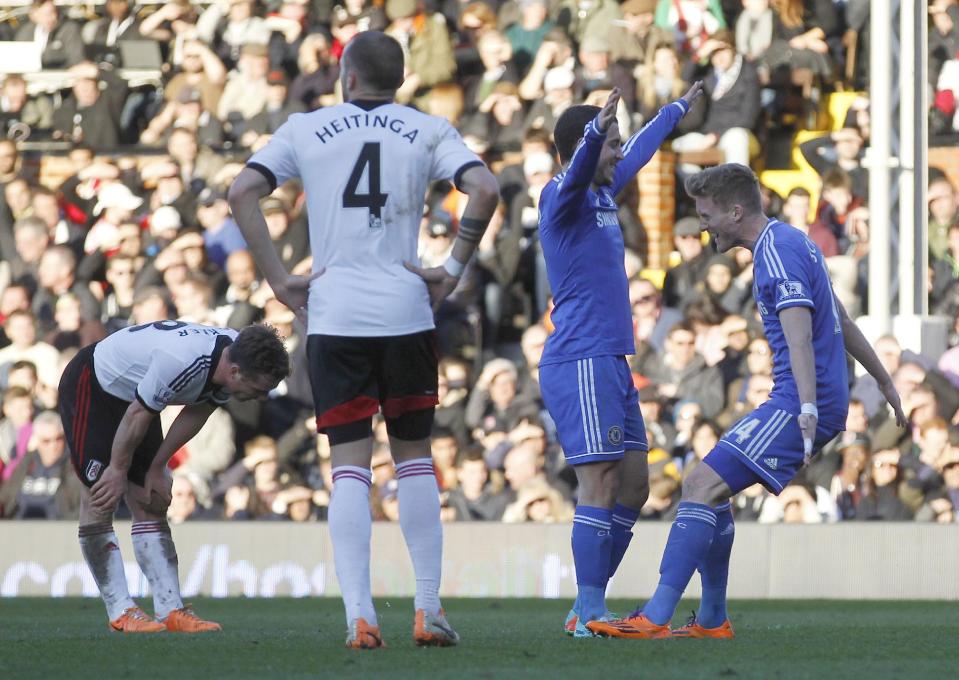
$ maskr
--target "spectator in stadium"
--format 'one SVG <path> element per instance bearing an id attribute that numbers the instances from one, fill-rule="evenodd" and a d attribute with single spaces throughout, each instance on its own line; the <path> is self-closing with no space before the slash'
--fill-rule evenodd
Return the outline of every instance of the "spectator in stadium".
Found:
<path id="1" fill-rule="evenodd" d="M 14 40 L 35 42 L 41 52 L 41 64 L 43 69 L 67 69 L 81 62 L 84 58 L 83 45 L 79 28 L 74 22 L 62 18 L 54 0 L 33 0 L 28 11 L 29 20 L 17 29 Z"/>
<path id="2" fill-rule="evenodd" d="M 635 68 L 647 61 L 652 39 L 661 37 L 664 32 L 660 29 L 654 29 L 654 14 L 656 7 L 656 0 L 627 0 L 620 5 L 623 20 L 614 26 L 609 35 L 611 47 L 611 56 L 613 60 L 621 63 L 635 73 Z M 670 101 L 677 99 L 687 90 L 688 86 L 677 91 Z"/>
<path id="3" fill-rule="evenodd" d="M 800 151 L 806 160 L 823 179 L 828 172 L 836 168 L 841 168 L 850 176 L 852 195 L 865 199 L 868 195 L 868 170 L 862 166 L 864 140 L 858 128 L 849 126 L 834 132 L 808 140 L 800 145 Z"/>
<path id="4" fill-rule="evenodd" d="M 467 364 L 464 360 L 453 357 L 445 357 L 439 361 L 438 372 L 438 403 L 434 416 L 434 428 L 441 428 L 451 431 L 455 434 L 460 445 L 465 445 L 470 439 L 465 422 L 465 411 L 469 387 L 469 369 Z"/>
<path id="5" fill-rule="evenodd" d="M 83 143 L 98 151 L 114 150 L 120 142 L 120 120 L 128 89 L 125 81 L 113 74 L 104 73 L 92 62 L 85 61 L 77 64 L 70 69 L 72 83 L 71 96 L 66 98 L 53 114 L 53 138 L 75 143 Z"/>
<path id="6" fill-rule="evenodd" d="M 722 433 L 718 425 L 709 420 L 697 419 L 693 424 L 691 432 L 690 447 L 681 461 L 683 478 L 687 477 L 692 471 L 705 457 L 717 443 Z"/>
<path id="7" fill-rule="evenodd" d="M 180 170 L 182 180 L 191 193 L 199 194 L 222 168 L 225 164 L 222 158 L 211 150 L 207 145 L 201 146 L 198 137 L 198 131 L 189 126 L 173 127 L 167 139 L 167 151 Z"/>
<path id="8" fill-rule="evenodd" d="M 706 41 L 718 31 L 727 27 L 720 0 L 678 0 L 674 2 L 661 0 L 656 8 L 655 25 L 663 30 L 672 31 L 674 40 L 680 53 L 687 57 L 691 57 L 699 52 Z"/>
<path id="9" fill-rule="evenodd" d="M 500 490 L 495 490 L 489 482 L 489 473 L 481 446 L 472 445 L 463 451 L 456 468 L 458 485 L 450 491 L 447 500 L 447 507 L 453 510 L 455 521 L 500 521 L 509 502 L 509 496 Z"/>
<path id="10" fill-rule="evenodd" d="M 610 28 L 623 18 L 618 3 L 613 0 L 562 0 L 559 4 L 556 23 L 565 30 L 566 34 L 577 44 L 581 45 L 587 38 L 604 36 L 608 35 Z"/>
<path id="11" fill-rule="evenodd" d="M 673 43 L 660 40 L 651 40 L 649 44 L 649 53 L 644 57 L 645 61 L 638 70 L 639 91 L 636 109 L 642 121 L 649 121 L 661 107 L 681 96 L 692 85 L 682 77 L 679 57 Z M 673 138 L 698 130 L 703 124 L 707 106 L 705 97 L 694 102 L 689 112 L 678 124 L 669 137 Z"/>
<path id="12" fill-rule="evenodd" d="M 7 317 L 4 323 L 4 331 L 11 344 L 0 350 L 0 367 L 19 361 L 26 360 L 31 362 L 40 369 L 41 380 L 47 385 L 56 385 L 58 381 L 58 362 L 59 354 L 55 348 L 45 342 L 38 340 L 38 331 L 36 318 L 31 311 L 15 311 Z"/>
<path id="13" fill-rule="evenodd" d="M 837 508 L 837 519 L 844 521 L 859 518 L 858 509 L 861 502 L 866 493 L 867 468 L 871 467 L 871 444 L 867 435 L 857 435 L 856 437 L 841 444 L 836 451 L 839 459 L 839 467 L 829 481 L 828 491 Z"/>
<path id="14" fill-rule="evenodd" d="M 739 15 L 735 24 L 736 47 L 738 52 L 743 55 L 751 62 L 756 62 L 761 58 L 772 42 L 773 34 L 773 11 L 770 7 L 770 0 L 743 0 L 742 4 L 743 10 Z"/>
<path id="15" fill-rule="evenodd" d="M 706 302 L 716 308 L 717 312 L 723 315 L 744 313 L 746 300 L 751 294 L 751 290 L 735 277 L 735 265 L 732 259 L 723 254 L 716 254 L 711 256 L 707 262 L 704 279 L 696 283 L 694 291 L 687 300 L 684 310 L 688 317 L 691 306 Z"/>
<path id="16" fill-rule="evenodd" d="M 901 455 L 897 449 L 877 450 L 872 457 L 868 475 L 867 491 L 860 501 L 857 511 L 857 519 L 868 520 L 903 521 L 912 519 L 913 514 L 899 497 L 899 487 L 901 480 L 899 463 Z"/>
<path id="17" fill-rule="evenodd" d="M 7 257 L 9 269 L 8 274 L 12 283 L 23 286 L 29 291 L 35 291 L 38 286 L 40 261 L 51 241 L 48 229 L 41 219 L 37 217 L 29 216 L 18 219 L 13 225 L 13 244 L 14 250 Z"/>
<path id="18" fill-rule="evenodd" d="M 308 234 L 304 228 L 305 224 L 298 222 L 291 222 L 290 212 L 282 199 L 270 196 L 262 202 L 262 211 L 272 240 L 276 247 L 282 261 L 289 271 L 305 257 L 307 252 Z"/>
<path id="19" fill-rule="evenodd" d="M 673 409 L 672 418 L 676 428 L 676 435 L 670 452 L 673 457 L 679 459 L 681 464 L 686 454 L 690 449 L 693 430 L 694 425 L 702 420 L 702 410 L 697 402 L 680 401 L 676 403 Z"/>
<path id="20" fill-rule="evenodd" d="M 33 298 L 32 307 L 35 313 L 40 333 L 44 334 L 53 329 L 56 299 L 68 292 L 73 293 L 80 300 L 84 319 L 100 319 L 100 303 L 92 294 L 88 286 L 77 278 L 76 269 L 77 263 L 75 254 L 67 246 L 52 246 L 42 254 L 38 270 L 38 279 L 39 287 Z"/>
<path id="21" fill-rule="evenodd" d="M 707 99 L 707 110 L 701 131 L 688 133 L 674 140 L 673 149 L 680 152 L 699 152 L 717 148 L 723 153 L 724 163 L 737 163 L 748 166 L 752 157 L 759 152 L 759 145 L 753 131 L 758 122 L 760 110 L 760 86 L 755 65 L 736 52 L 734 36 L 727 30 L 721 30 L 707 39 L 697 53 L 700 64 L 690 76 L 692 80 L 703 79 Z"/>
<path id="22" fill-rule="evenodd" d="M 517 399 L 518 371 L 513 363 L 505 359 L 497 358 L 488 362 L 474 385 L 466 406 L 465 417 L 466 424 L 473 432 L 474 437 L 495 430 L 509 431 L 525 418 L 534 418 L 539 416 L 535 406 Z"/>
<path id="23" fill-rule="evenodd" d="M 116 48 L 119 41 L 126 40 L 143 40 L 139 30 L 140 23 L 136 15 L 132 10 L 130 0 L 106 0 L 105 4 L 106 16 L 90 21 L 83 26 L 81 32 L 85 44 L 107 49 Z"/>
<path id="24" fill-rule="evenodd" d="M 928 236 L 930 252 L 936 258 L 943 259 L 949 250 L 949 228 L 959 223 L 959 201 L 954 187 L 947 177 L 941 177 L 930 182 L 927 196 L 929 207 L 929 229 Z"/>
<path id="25" fill-rule="evenodd" d="M 143 206 L 144 200 L 133 193 L 126 185 L 119 182 L 112 182 L 101 186 L 98 193 L 98 199 L 93 211 L 96 220 L 89 230 L 83 243 L 83 251 L 87 254 L 98 252 L 106 254 L 117 249 L 119 245 L 119 225 L 132 220 L 135 214 Z"/>
<path id="26" fill-rule="evenodd" d="M 47 335 L 45 341 L 59 352 L 67 352 L 75 350 L 103 339 L 108 334 L 98 318 L 90 319 L 83 319 L 80 300 L 72 293 L 68 292 L 57 299 L 53 316 L 57 327 Z M 50 386 L 55 386 L 48 382 L 44 383 Z"/>
<path id="27" fill-rule="evenodd" d="M 4 516 L 20 519 L 76 519 L 78 515 L 81 483 L 71 469 L 63 429 L 58 414 L 52 411 L 46 411 L 37 415 L 30 440 L 29 451 L 13 472 L 0 488 L 0 511 Z"/>
<path id="28" fill-rule="evenodd" d="M 640 409 L 647 432 L 647 437 L 651 448 L 658 448 L 668 451 L 672 450 L 676 432 L 675 428 L 672 423 L 665 418 L 663 400 L 659 396 L 656 386 L 648 383 L 648 379 L 642 378 L 648 384 L 638 389 Z M 634 383 L 638 382 L 637 377 L 634 373 Z"/>
<path id="29" fill-rule="evenodd" d="M 858 259 L 865 255 L 868 242 L 868 209 L 863 204 L 863 198 L 854 195 L 852 181 L 848 173 L 840 168 L 835 168 L 826 172 L 822 180 L 822 191 L 816 217 L 816 223 L 810 228 L 810 232 L 828 230 L 837 240 L 840 253 L 850 255 Z"/>
<path id="30" fill-rule="evenodd" d="M 515 85 L 519 82 L 519 75 L 513 56 L 513 50 L 507 37 L 495 30 L 487 30 L 478 38 L 477 49 L 482 68 L 481 73 L 464 79 L 464 105 L 467 115 L 475 113 L 489 97 L 500 83 L 509 83 Z"/>
<path id="31" fill-rule="evenodd" d="M 404 51 L 406 74 L 405 80 L 397 92 L 397 102 L 421 104 L 433 86 L 453 80 L 456 65 L 453 55 L 453 47 L 445 19 L 441 14 L 424 10 L 421 0 L 386 0 L 385 11 L 391 23 L 384 31 L 398 41 Z"/>
<path id="32" fill-rule="evenodd" d="M 704 277 L 711 255 L 707 253 L 702 241 L 698 219 L 691 217 L 679 219 L 673 227 L 673 242 L 681 260 L 679 264 L 667 270 L 663 285 L 663 305 L 680 310 L 690 299 L 694 292 L 695 284 Z"/>
<path id="33" fill-rule="evenodd" d="M 942 476 L 944 483 L 942 491 L 943 495 L 949 500 L 954 511 L 959 507 L 959 450 L 956 446 L 951 444 L 937 462 L 937 468 Z M 930 504 L 931 502 L 935 499 L 930 499 Z"/>
<path id="34" fill-rule="evenodd" d="M 431 450 L 439 488 L 441 492 L 454 488 L 457 483 L 456 461 L 459 455 L 459 445 L 455 434 L 450 430 L 441 429 L 434 427 L 431 439 Z"/>
<path id="35" fill-rule="evenodd" d="M 717 415 L 722 409 L 724 401 L 722 376 L 716 367 L 708 367 L 703 357 L 695 351 L 695 334 L 692 327 L 687 323 L 681 323 L 671 328 L 665 343 L 665 349 L 658 363 L 647 364 L 647 377 L 656 384 L 658 393 L 662 398 L 670 401 L 689 400 L 699 403 L 705 417 L 711 418 Z"/>
<path id="36" fill-rule="evenodd" d="M 773 386 L 773 379 L 770 375 L 756 374 L 747 376 L 742 383 L 743 389 L 741 395 L 722 412 L 716 416 L 717 423 L 726 430 L 742 417 L 756 408 L 768 399 Z"/>
<path id="37" fill-rule="evenodd" d="M 520 14 L 519 20 L 506 28 L 505 35 L 512 47 L 512 52 L 515 56 L 514 62 L 517 73 L 525 73 L 532 63 L 545 37 L 553 27 L 553 23 L 549 19 L 549 3 L 545 0 L 519 0 Z"/>
<path id="38" fill-rule="evenodd" d="M 195 37 L 190 37 L 183 40 L 179 54 L 174 53 L 173 62 L 180 68 L 164 89 L 164 97 L 167 107 L 176 102 L 193 100 L 193 92 L 198 93 L 202 110 L 215 112 L 227 78 L 227 70 L 222 62 L 208 45 Z M 181 11 L 182 5 L 172 1 L 150 16 L 152 17 L 168 11 Z M 190 94 L 184 98 L 185 92 Z"/>
<path id="39" fill-rule="evenodd" d="M 572 43 L 568 35 L 561 29 L 553 29 L 544 36 L 543 40 L 528 71 L 519 84 L 519 94 L 524 101 L 535 103 L 539 99 L 543 97 L 545 90 L 545 79 L 548 73 L 557 69 L 562 69 L 558 73 L 572 73 L 576 61 Z M 572 88 L 571 79 L 567 87 Z"/>
<path id="40" fill-rule="evenodd" d="M 515 501 L 505 508 L 501 520 L 506 523 L 521 523 L 525 522 L 546 523 L 569 522 L 573 516 L 573 507 L 563 496 L 559 491 L 554 488 L 544 479 L 536 477 L 528 481 L 519 488 Z"/>
<path id="41" fill-rule="evenodd" d="M 167 519 L 170 524 L 178 525 L 188 520 L 202 520 L 217 519 L 215 513 L 211 512 L 201 504 L 198 495 L 208 496 L 209 490 L 198 477 L 185 470 L 175 472 L 172 477 L 171 488 L 171 502 L 167 512 Z"/>
<path id="42" fill-rule="evenodd" d="M 835 4 L 826 0 L 817 0 L 807 3 L 802 0 L 771 0 L 770 4 L 773 10 L 773 39 L 762 60 L 764 69 L 768 74 L 768 82 L 779 87 L 786 86 L 804 78 L 814 77 L 830 83 L 835 77 L 835 67 L 829 56 L 830 48 L 829 42 L 837 40 L 842 29 L 840 16 Z"/>
<path id="43" fill-rule="evenodd" d="M 294 113 L 302 112 L 306 110 L 299 101 L 288 98 L 289 82 L 286 74 L 282 71 L 271 71 L 267 76 L 268 87 L 265 106 L 263 110 L 251 119 L 241 140 L 244 146 L 256 148 L 259 144 L 263 135 L 271 135 Z"/>
<path id="44" fill-rule="evenodd" d="M 117 254 L 107 259 L 105 278 L 110 287 L 103 300 L 101 320 L 109 333 L 126 326 L 131 316 L 135 295 L 136 261 L 132 258 L 121 254 Z"/>
<path id="45" fill-rule="evenodd" d="M 27 454 L 27 446 L 31 438 L 35 407 L 34 401 L 30 391 L 21 386 L 7 386 L 3 392 L 2 413 L 2 420 L 0 420 L 0 476 L 0 489 Z"/>
<path id="46" fill-rule="evenodd" d="M 645 278 L 637 278 L 630 283 L 630 297 L 632 305 L 637 353 L 633 365 L 641 374 L 644 363 L 643 358 L 655 356 L 664 350 L 666 337 L 670 329 L 683 320 L 682 314 L 676 309 L 664 305 L 663 295 L 653 282 Z"/>
<path id="47" fill-rule="evenodd" d="M 306 35 L 300 45 L 297 59 L 298 73 L 290 84 L 289 99 L 301 103 L 305 110 L 312 110 L 335 103 L 335 92 L 337 80 L 339 76 L 339 67 L 332 53 L 329 40 L 324 34 L 319 32 Z"/>
<path id="48" fill-rule="evenodd" d="M 733 314 L 724 318 L 719 327 L 719 336 L 717 343 L 722 352 L 722 358 L 715 364 L 722 374 L 727 404 L 732 401 L 729 397 L 729 388 L 733 381 L 740 377 L 745 368 L 750 340 L 749 329 L 749 324 L 744 316 Z"/>
<path id="49" fill-rule="evenodd" d="M 85 232 L 80 226 L 67 219 L 60 207 L 56 193 L 44 186 L 39 186 L 32 191 L 31 206 L 34 217 L 42 220 L 47 229 L 51 243 L 58 245 L 66 245 L 70 247 L 79 255 L 82 250 Z"/>
<path id="50" fill-rule="evenodd" d="M 227 135 L 235 141 L 239 141 L 248 129 L 250 121 L 265 108 L 268 98 L 269 85 L 267 81 L 269 66 L 267 47 L 262 43 L 247 43 L 243 45 L 236 68 L 229 72 L 227 81 L 217 107 L 217 118 L 224 122 Z M 249 3 L 239 1 L 239 5 Z"/>
<path id="51" fill-rule="evenodd" d="M 617 116 L 623 113 L 623 108 L 630 112 L 634 111 L 636 106 L 636 80 L 625 67 L 611 59 L 611 50 L 609 41 L 605 32 L 601 34 L 589 35 L 583 39 L 579 46 L 578 57 L 578 64 L 574 69 L 575 80 L 574 87 L 576 99 L 596 105 L 602 104 L 613 87 L 619 87 L 623 107 L 618 110 Z M 624 136 L 628 133 L 629 125 L 623 124 L 622 131 Z"/>
<path id="52" fill-rule="evenodd" d="M 21 284 L 13 282 L 6 286 L 0 293 L 0 324 L 4 323 L 11 313 L 17 310 L 28 311 L 31 309 L 30 293 L 27 287 Z M 0 325 L 0 348 L 7 346 L 11 343 Z"/>
<path id="53" fill-rule="evenodd" d="M 216 54 L 227 67 L 231 67 L 241 61 L 244 49 L 249 45 L 259 45 L 265 48 L 270 36 L 270 30 L 262 17 L 256 16 L 256 0 L 221 0 L 210 5 L 200 16 L 196 23 L 196 36 L 203 42 L 211 46 Z"/>
<path id="54" fill-rule="evenodd" d="M 30 96 L 25 79 L 20 74 L 8 74 L 3 80 L 2 89 L 0 89 L 0 124 L 4 137 L 25 139 L 32 135 L 37 138 L 48 132 L 52 126 L 54 106 L 49 96 L 43 95 Z"/>

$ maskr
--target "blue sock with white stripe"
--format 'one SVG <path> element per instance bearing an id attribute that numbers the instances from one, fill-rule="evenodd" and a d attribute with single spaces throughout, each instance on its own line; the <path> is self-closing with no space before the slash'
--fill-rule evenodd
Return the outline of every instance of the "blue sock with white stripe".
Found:
<path id="1" fill-rule="evenodd" d="M 702 597 L 697 617 L 698 623 L 707 628 L 719 627 L 727 619 L 726 596 L 730 557 L 735 534 L 735 530 L 730 501 L 715 508 L 717 522 L 711 546 L 699 566 L 702 584 Z"/>
<path id="2" fill-rule="evenodd" d="M 676 518 L 672 525 L 660 567 L 661 578 L 653 596 L 641 610 L 652 622 L 662 625 L 670 621 L 677 605 L 695 570 L 709 550 L 717 524 L 716 513 L 709 505 L 683 501 L 679 504 Z"/>
<path id="3" fill-rule="evenodd" d="M 605 591 L 608 580 L 612 538 L 611 531 L 612 509 L 578 505 L 576 510 L 573 522 L 572 537 L 572 548 L 578 588 L 577 613 L 583 623 L 601 618 L 606 613 Z"/>
<path id="4" fill-rule="evenodd" d="M 609 578 L 613 577 L 617 570 L 633 537 L 632 528 L 638 519 L 640 511 L 617 503 L 612 512 L 612 544 L 609 571 Z"/>

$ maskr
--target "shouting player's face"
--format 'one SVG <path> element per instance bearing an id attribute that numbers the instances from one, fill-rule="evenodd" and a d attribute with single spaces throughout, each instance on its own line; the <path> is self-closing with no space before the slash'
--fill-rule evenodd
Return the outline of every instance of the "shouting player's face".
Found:
<path id="1" fill-rule="evenodd" d="M 601 151 L 593 181 L 596 186 L 607 186 L 612 184 L 615 168 L 619 161 L 623 159 L 623 155 L 621 147 L 621 139 L 618 125 L 615 121 L 611 124 L 607 133 L 606 140 Z"/>
<path id="2" fill-rule="evenodd" d="M 740 244 L 738 231 L 739 225 L 735 217 L 740 207 L 736 206 L 729 210 L 725 210 L 711 198 L 703 197 L 697 197 L 695 201 L 696 209 L 700 219 L 700 228 L 709 234 L 711 241 L 715 246 L 718 252 L 725 252 Z"/>

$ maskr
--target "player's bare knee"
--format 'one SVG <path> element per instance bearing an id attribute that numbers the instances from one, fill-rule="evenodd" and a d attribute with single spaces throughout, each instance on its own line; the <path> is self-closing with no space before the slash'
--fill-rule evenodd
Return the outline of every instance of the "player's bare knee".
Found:
<path id="1" fill-rule="evenodd" d="M 682 500 L 709 505 L 715 505 L 723 501 L 728 488 L 721 478 L 706 465 L 698 465 L 683 482 L 682 493 Z"/>

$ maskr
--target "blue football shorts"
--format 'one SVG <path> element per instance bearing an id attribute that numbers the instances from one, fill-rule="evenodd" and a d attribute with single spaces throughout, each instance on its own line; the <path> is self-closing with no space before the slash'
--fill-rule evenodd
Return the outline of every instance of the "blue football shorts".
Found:
<path id="1" fill-rule="evenodd" d="M 621 459 L 626 451 L 647 451 L 648 447 L 645 429 L 639 407 L 639 395 L 633 383 L 632 376 L 625 358 L 621 356 L 603 356 L 539 366 L 539 379 L 543 399 L 556 427 L 558 438 L 568 463 L 572 465 Z"/>
<path id="2" fill-rule="evenodd" d="M 714 449 L 703 459 L 726 483 L 734 494 L 758 482 L 777 496 L 802 468 L 804 460 L 803 439 L 798 423 L 798 406 L 770 400 L 736 422 L 721 438 Z M 814 456 L 827 444 L 844 429 L 819 421 L 813 448 Z"/>

